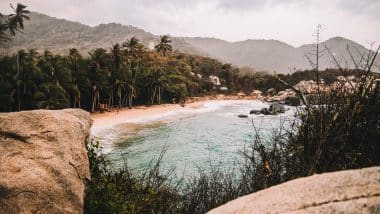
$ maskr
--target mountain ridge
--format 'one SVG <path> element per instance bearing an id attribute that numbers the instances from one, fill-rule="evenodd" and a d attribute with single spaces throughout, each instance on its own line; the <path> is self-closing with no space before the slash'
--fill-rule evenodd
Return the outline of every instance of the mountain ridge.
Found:
<path id="1" fill-rule="evenodd" d="M 113 22 L 104 24 L 100 24 L 93 27 L 82 23 L 49 16 L 38 12 L 32 12 L 30 15 L 31 20 L 25 23 L 24 33 L 18 36 L 18 47 L 15 40 L 7 44 L 0 46 L 1 52 L 11 53 L 21 48 L 30 49 L 35 49 L 41 51 L 47 50 L 61 54 L 67 54 L 69 48 L 76 48 L 84 55 L 98 47 L 109 50 L 113 44 L 125 42 L 133 36 L 137 37 L 146 47 L 152 49 L 159 40 L 159 36 L 146 31 L 137 27 L 130 25 L 125 25 Z M 210 57 L 241 67 L 247 66 L 259 71 L 274 71 L 282 73 L 290 73 L 296 70 L 311 69 L 310 65 L 304 55 L 312 49 L 312 44 L 306 44 L 296 47 L 279 40 L 271 39 L 250 39 L 232 42 L 212 37 L 172 37 L 174 49 L 182 52 Z M 351 40 L 338 36 L 336 36 L 320 43 L 322 48 L 326 44 L 338 60 L 342 62 L 343 67 L 353 68 L 354 67 L 346 47 L 349 46 L 355 51 L 354 58 L 359 60 L 360 56 L 357 52 L 363 53 L 368 51 L 365 47 Z M 326 54 L 320 60 L 320 68 L 322 69 L 335 66 L 331 57 Z M 380 62 L 378 57 L 377 64 Z"/>

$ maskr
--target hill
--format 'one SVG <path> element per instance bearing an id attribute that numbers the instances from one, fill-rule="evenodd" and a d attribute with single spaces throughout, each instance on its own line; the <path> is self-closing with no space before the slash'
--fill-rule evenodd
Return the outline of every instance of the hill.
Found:
<path id="1" fill-rule="evenodd" d="M 100 47 L 108 49 L 115 43 L 121 43 L 134 36 L 138 38 L 146 47 L 151 48 L 158 42 L 159 36 L 130 25 L 123 25 L 114 23 L 102 24 L 92 27 L 76 22 L 56 18 L 34 12 L 30 14 L 31 21 L 26 22 L 24 33 L 18 36 L 18 47 L 28 49 L 33 48 L 41 51 L 45 50 L 49 50 L 55 53 L 67 54 L 69 48 L 78 48 L 83 55 L 96 48 Z M 313 49 L 313 44 L 306 44 L 299 47 L 294 47 L 281 41 L 273 40 L 250 40 L 235 42 L 230 42 L 215 38 L 185 37 L 172 37 L 174 49 L 186 53 L 212 57 L 220 60 L 224 62 L 233 64 L 240 67 L 247 66 L 259 71 L 275 71 L 281 73 L 291 73 L 297 70 L 311 69 L 310 64 L 304 55 Z M 321 43 L 322 49 L 326 45 L 331 51 L 343 67 L 353 68 L 354 66 L 347 50 L 347 45 L 353 54 L 355 61 L 359 62 L 361 57 L 359 53 L 366 53 L 368 50 L 361 45 L 353 41 L 340 37 L 335 37 Z M 320 59 L 320 69 L 336 67 L 330 54 L 326 52 Z M 16 40 L 13 41 L 0 47 L 2 53 L 11 53 L 18 49 Z M 380 65 L 380 57 L 375 64 Z M 373 70 L 379 71 L 379 66 Z"/>
<path id="2" fill-rule="evenodd" d="M 18 36 L 18 46 L 21 48 L 41 50 L 49 50 L 54 53 L 67 54 L 69 48 L 77 48 L 81 53 L 86 55 L 88 52 L 98 47 L 108 49 L 115 43 L 122 43 L 134 36 L 136 37 L 147 47 L 153 48 L 154 44 L 159 41 L 159 37 L 136 27 L 128 25 L 127 26 L 115 23 L 101 24 L 95 27 L 91 27 L 80 23 L 52 17 L 34 12 L 30 14 L 30 21 L 26 22 L 24 32 Z M 173 45 L 176 49 L 186 53 L 194 53 L 201 54 L 190 45 L 180 38 L 173 38 Z M 17 48 L 17 43 L 15 39 L 8 44 L 2 46 L 3 52 L 14 52 Z"/>
<path id="3" fill-rule="evenodd" d="M 314 49 L 313 44 L 308 44 L 298 47 L 294 47 L 283 42 L 275 40 L 249 40 L 238 42 L 229 42 L 213 38 L 198 38 L 185 38 L 185 41 L 202 51 L 212 56 L 236 65 L 252 67 L 256 70 L 273 71 L 284 73 L 291 73 L 295 70 L 302 70 L 311 68 L 310 64 L 305 56 L 306 54 Z M 347 46 L 348 46 L 356 62 L 359 62 L 361 57 L 358 51 L 361 53 L 368 53 L 367 49 L 361 45 L 353 41 L 340 37 L 335 37 L 321 43 L 320 45 L 324 50 L 326 45 L 328 48 L 335 57 L 342 67 L 354 68 L 354 65 L 347 50 Z M 320 69 L 331 68 L 336 67 L 335 63 L 328 51 L 324 51 L 323 55 L 320 59 Z M 376 64 L 380 64 L 379 57 Z"/>

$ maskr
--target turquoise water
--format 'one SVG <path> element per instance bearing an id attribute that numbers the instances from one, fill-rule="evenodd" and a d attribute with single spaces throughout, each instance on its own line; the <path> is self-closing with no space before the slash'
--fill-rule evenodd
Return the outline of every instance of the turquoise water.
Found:
<path id="1" fill-rule="evenodd" d="M 252 142 L 255 130 L 259 130 L 259 132 L 263 138 L 269 138 L 272 130 L 278 128 L 282 122 L 293 119 L 294 109 L 288 106 L 286 113 L 274 116 L 250 115 L 249 118 L 240 118 L 236 115 L 243 114 L 249 114 L 250 110 L 264 107 L 268 107 L 268 104 L 258 101 L 209 101 L 200 109 L 180 110 L 166 114 L 151 120 L 140 121 L 134 121 L 135 124 L 122 124 L 95 134 L 100 141 L 103 147 L 103 151 L 116 167 L 120 167 L 127 162 L 130 167 L 137 170 L 143 169 L 149 164 L 151 160 L 157 159 L 161 152 L 165 150 L 164 156 L 162 160 L 162 166 L 164 170 L 175 169 L 176 174 L 186 176 L 196 173 L 198 167 L 203 168 L 207 168 L 210 164 L 226 168 L 231 168 L 237 160 L 241 157 L 240 153 L 248 144 Z M 131 126 L 135 126 L 133 130 L 127 127 Z"/>

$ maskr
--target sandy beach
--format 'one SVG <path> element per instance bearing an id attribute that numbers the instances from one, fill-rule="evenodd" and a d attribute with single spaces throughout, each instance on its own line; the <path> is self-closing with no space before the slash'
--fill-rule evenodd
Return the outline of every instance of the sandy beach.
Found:
<path id="1" fill-rule="evenodd" d="M 118 111 L 115 108 L 112 112 L 98 113 L 92 113 L 91 118 L 93 119 L 93 123 L 92 128 L 95 129 L 111 127 L 118 124 L 130 122 L 142 119 L 148 119 L 152 117 L 156 117 L 166 113 L 178 110 L 185 109 L 193 109 L 202 108 L 202 107 L 206 101 L 198 101 L 200 102 L 187 103 L 185 107 L 183 107 L 178 104 L 167 104 L 148 106 L 136 106 L 131 109 L 127 108 L 123 108 Z"/>

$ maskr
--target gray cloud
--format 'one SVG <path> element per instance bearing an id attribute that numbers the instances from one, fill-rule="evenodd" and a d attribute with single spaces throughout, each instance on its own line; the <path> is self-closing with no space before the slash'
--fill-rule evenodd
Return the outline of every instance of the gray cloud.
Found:
<path id="1" fill-rule="evenodd" d="M 243 10 L 258 9 L 263 7 L 270 1 L 266 0 L 233 0 L 235 1 L 227 0 L 219 0 L 219 1 L 217 5 L 219 8 L 229 10 Z"/>
<path id="2" fill-rule="evenodd" d="M 262 9 L 266 7 L 273 7 L 287 5 L 293 5 L 295 4 L 302 5 L 310 3 L 310 0 L 296 1 L 298 0 L 231 0 L 218 0 L 218 7 L 222 9 L 228 10 L 245 11 Z"/>
<path id="3" fill-rule="evenodd" d="M 339 6 L 355 15 L 365 15 L 373 17 L 380 17 L 380 1 L 378 0 L 340 0 L 338 4 L 339 4 Z"/>

